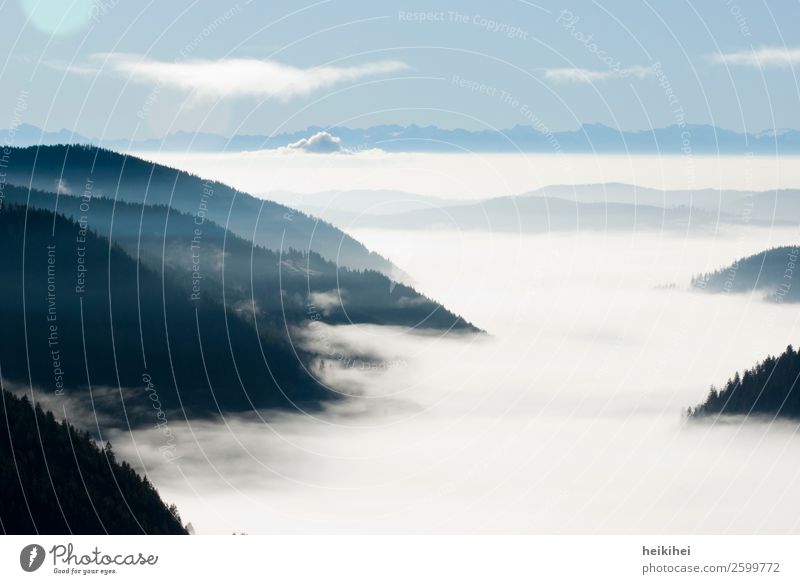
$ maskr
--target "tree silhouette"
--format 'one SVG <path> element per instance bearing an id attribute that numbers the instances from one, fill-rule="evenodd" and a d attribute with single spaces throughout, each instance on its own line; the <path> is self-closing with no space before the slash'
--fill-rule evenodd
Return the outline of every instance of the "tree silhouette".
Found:
<path id="1" fill-rule="evenodd" d="M 800 392 L 797 387 L 800 376 L 800 355 L 790 344 L 779 357 L 770 356 L 742 374 L 737 373 L 719 390 L 712 385 L 706 401 L 695 408 L 692 413 L 692 417 L 703 417 L 713 415 L 766 415 L 800 419 Z"/>
<path id="2" fill-rule="evenodd" d="M 174 504 L 168 509 L 148 479 L 138 475 L 127 462 L 117 460 L 109 441 L 99 447 L 87 433 L 78 430 L 68 423 L 57 421 L 51 412 L 44 412 L 38 403 L 33 407 L 27 396 L 17 397 L 2 388 L 2 410 L 0 418 L 0 529 L 7 534 L 186 534 Z"/>

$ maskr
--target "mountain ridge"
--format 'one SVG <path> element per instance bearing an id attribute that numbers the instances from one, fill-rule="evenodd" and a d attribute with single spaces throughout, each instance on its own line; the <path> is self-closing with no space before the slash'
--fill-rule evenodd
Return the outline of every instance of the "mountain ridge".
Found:
<path id="1" fill-rule="evenodd" d="M 407 276 L 390 262 L 332 225 L 281 204 L 258 198 L 217 181 L 209 180 L 193 174 L 105 148 L 90 146 L 62 145 L 51 146 L 11 147 L 5 153 L 4 184 L 64 194 L 79 194 L 87 198 L 104 197 L 117 201 L 145 204 L 161 204 L 195 216 L 199 228 L 207 218 L 244 238 L 271 249 L 288 248 L 313 251 L 346 267 L 375 270 L 399 279 Z"/>
<path id="2" fill-rule="evenodd" d="M 691 279 L 691 287 L 696 290 L 707 293 L 744 294 L 757 292 L 762 294 L 764 300 L 780 304 L 800 302 L 800 286 L 794 284 L 794 274 L 800 264 L 800 246 L 781 246 L 772 248 L 735 260 L 730 264 L 709 273 L 698 274 Z"/>
<path id="3" fill-rule="evenodd" d="M 766 419 L 786 418 L 796 420 L 800 417 L 800 392 L 796 391 L 800 373 L 800 354 L 790 345 L 778 357 L 771 355 L 749 369 L 744 370 L 741 375 L 738 371 L 721 388 L 711 387 L 705 401 L 694 408 L 689 408 L 686 413 L 690 419 L 717 418 L 721 416 L 735 416 L 758 417 Z"/>
<path id="4" fill-rule="evenodd" d="M 121 534 L 178 535 L 187 534 L 175 506 L 167 507 L 147 477 L 141 478 L 127 462 L 117 460 L 110 443 L 98 445 L 87 433 L 77 429 L 67 421 L 57 421 L 51 411 L 44 411 L 38 403 L 31 403 L 27 396 L 17 397 L 3 387 L 0 391 L 2 410 L 0 417 L 0 492 L 4 498 L 0 509 L 0 530 L 6 534 L 72 534 Z"/>
<path id="5" fill-rule="evenodd" d="M 735 154 L 777 154 L 800 153 L 800 129 L 769 130 L 745 133 L 703 124 L 678 124 L 646 130 L 622 130 L 599 123 L 586 123 L 575 129 L 551 132 L 543 132 L 532 126 L 519 124 L 503 130 L 473 130 L 416 125 L 382 124 L 359 128 L 312 125 L 300 130 L 270 134 L 237 134 L 229 136 L 208 132 L 174 132 L 160 138 L 151 138 L 132 141 L 128 139 L 98 139 L 64 129 L 53 133 L 25 123 L 15 128 L 16 143 L 20 146 L 57 143 L 90 144 L 118 150 L 131 151 L 142 150 L 215 151 L 238 152 L 286 147 L 321 132 L 327 132 L 339 139 L 343 150 L 358 151 L 374 147 L 393 152 L 457 152 L 467 150 L 482 152 L 606 152 L 672 154 L 683 154 L 688 146 L 694 153 Z"/>
<path id="6" fill-rule="evenodd" d="M 6 185 L 4 205 L 0 211 L 0 243 L 5 252 L 7 277 L 0 291 L 0 314 L 7 333 L 0 338 L 0 359 L 6 379 L 35 386 L 51 393 L 68 390 L 83 393 L 102 386 L 120 389 L 96 407 L 116 414 L 117 423 L 142 424 L 153 418 L 142 390 L 144 375 L 154 380 L 164 412 L 184 417 L 204 417 L 256 408 L 315 409 L 339 396 L 310 371 L 313 361 L 330 357 L 305 350 L 301 332 L 314 321 L 332 325 L 357 323 L 478 332 L 474 326 L 428 298 L 378 272 L 343 269 L 313 252 L 275 251 L 256 246 L 207 220 L 200 251 L 193 249 L 194 217 L 170 208 L 93 198 L 89 219 L 75 219 L 54 212 L 57 195 Z M 82 199 L 64 194 L 57 197 L 62 211 L 80 213 Z M 55 358 L 49 348 L 53 342 L 58 349 Z M 28 206 L 13 205 L 17 199 Z"/>

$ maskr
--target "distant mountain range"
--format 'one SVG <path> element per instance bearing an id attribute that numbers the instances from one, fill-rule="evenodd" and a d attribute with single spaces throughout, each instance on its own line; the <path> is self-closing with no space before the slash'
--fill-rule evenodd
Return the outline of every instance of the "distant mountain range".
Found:
<path id="1" fill-rule="evenodd" d="M 725 190 L 665 191 L 615 183 L 551 186 L 514 196 L 489 198 L 475 201 L 453 200 L 395 191 L 331 191 L 309 194 L 276 192 L 266 195 L 326 220 L 342 228 L 455 229 L 494 231 L 515 231 L 532 233 L 565 230 L 611 230 L 640 229 L 709 231 L 725 225 L 796 225 L 800 220 L 800 191 L 791 189 L 760 192 Z"/>
<path id="2" fill-rule="evenodd" d="M 356 225 L 363 227 L 405 229 L 444 229 L 531 233 L 572 230 L 615 230 L 648 229 L 664 230 L 698 228 L 706 229 L 713 228 L 718 217 L 715 213 L 689 208 L 667 208 L 619 203 L 581 203 L 566 199 L 531 196 L 517 197 L 502 197 L 475 203 L 411 211 L 395 215 L 378 215 L 359 218 Z"/>
<path id="3" fill-rule="evenodd" d="M 312 126 L 302 130 L 271 135 L 238 135 L 227 136 L 211 133 L 175 132 L 156 139 L 137 140 L 100 138 L 78 134 L 65 129 L 55 132 L 45 131 L 35 126 L 23 124 L 13 129 L 14 145 L 90 144 L 121 151 L 248 151 L 289 147 L 298 150 L 329 153 L 337 151 L 354 152 L 376 148 L 391 152 L 461 152 L 465 150 L 480 152 L 539 152 L 544 153 L 575 152 L 678 154 L 697 153 L 742 154 L 787 154 L 800 152 L 800 131 L 792 129 L 751 133 L 741 133 L 706 125 L 676 125 L 644 131 L 625 131 L 598 124 L 585 124 L 576 130 L 553 132 L 543 132 L 533 126 L 519 125 L 503 130 L 444 129 L 434 126 L 402 125 L 380 125 L 362 128 Z M 326 139 L 309 139 L 316 136 Z"/>

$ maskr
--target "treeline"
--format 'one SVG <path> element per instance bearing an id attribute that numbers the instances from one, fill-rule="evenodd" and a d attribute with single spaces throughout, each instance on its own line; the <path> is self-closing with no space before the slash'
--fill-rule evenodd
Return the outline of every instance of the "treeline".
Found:
<path id="1" fill-rule="evenodd" d="M 800 248 L 783 246 L 774 248 L 737 260 L 730 265 L 710 273 L 700 274 L 692 278 L 691 285 L 695 289 L 713 293 L 748 293 L 756 291 L 764 292 L 764 299 L 776 302 L 800 302 Z"/>
<path id="2" fill-rule="evenodd" d="M 174 506 L 167 507 L 151 483 L 137 474 L 127 462 L 117 460 L 110 444 L 98 446 L 87 433 L 76 430 L 71 424 L 57 421 L 51 412 L 45 412 L 38 404 L 34 407 L 26 396 L 20 398 L 3 389 L 0 422 L 0 492 L 2 496 L 0 507 L 0 530 L 6 534 L 147 534 L 174 535 L 187 533 Z"/>
<path id="3" fill-rule="evenodd" d="M 0 338 L 0 363 L 4 379 L 30 384 L 44 391 L 86 397 L 88 388 L 115 387 L 108 400 L 92 403 L 112 423 L 155 424 L 154 400 L 163 410 L 179 416 L 203 416 L 221 411 L 238 411 L 259 407 L 292 407 L 299 402 L 313 404 L 331 396 L 305 371 L 303 350 L 293 350 L 277 328 L 272 336 L 262 334 L 243 317 L 225 307 L 220 291 L 204 294 L 195 302 L 190 301 L 191 281 L 167 267 L 160 272 L 135 260 L 120 247 L 65 218 L 45 211 L 8 206 L 0 213 L 0 246 L 4 254 L 4 276 L 0 291 L 0 315 L 4 333 Z"/>
<path id="4" fill-rule="evenodd" d="M 256 246 L 207 221 L 194 246 L 192 217 L 165 207 L 116 203 L 115 220 L 111 224 L 111 200 L 94 200 L 89 224 L 46 211 L 7 204 L 0 213 L 0 246 L 4 251 L 4 282 L 0 289 L 0 311 L 5 333 L 0 339 L 0 363 L 5 377 L 50 391 L 79 391 L 100 386 L 119 388 L 114 402 L 99 405 L 121 421 L 123 409 L 134 424 L 151 422 L 153 414 L 143 379 L 147 374 L 164 409 L 192 416 L 270 407 L 313 409 L 326 399 L 337 399 L 308 371 L 313 356 L 294 337 L 294 331 L 318 320 L 331 324 L 367 323 L 427 328 L 477 330 L 471 325 L 433 301 L 377 272 L 339 268 L 313 252 L 277 252 Z M 70 210 L 75 203 L 63 195 L 59 204 Z M 95 233 L 92 228 L 113 237 L 112 241 Z"/>
<path id="5" fill-rule="evenodd" d="M 103 197 L 118 202 L 165 206 L 216 223 L 229 231 L 270 249 L 289 248 L 314 251 L 341 265 L 358 269 L 372 269 L 391 274 L 392 264 L 334 226 L 274 202 L 258 198 L 215 181 L 205 180 L 193 174 L 106 149 L 92 146 L 55 145 L 9 148 L 6 156 L 5 183 L 78 197 Z"/>
<path id="6" fill-rule="evenodd" d="M 178 282 L 191 282 L 193 275 L 200 275 L 200 296 L 222 300 L 239 313 L 249 304 L 249 317 L 272 318 L 271 323 L 261 323 L 260 330 L 267 330 L 273 325 L 282 330 L 287 324 L 298 325 L 308 318 L 309 295 L 323 294 L 339 296 L 346 302 L 326 305 L 325 321 L 330 324 L 368 323 L 438 329 L 478 330 L 469 323 L 407 286 L 393 282 L 380 272 L 349 268 L 330 261 L 314 251 L 293 248 L 286 244 L 277 250 L 254 244 L 209 220 L 203 220 L 199 226 L 196 217 L 167 206 L 116 201 L 103 197 L 96 197 L 87 202 L 80 197 L 43 192 L 9 185 L 5 190 L 5 202 L 58 213 L 80 224 L 103 238 L 109 239 L 127 253 L 155 271 L 165 269 L 175 275 Z"/>
<path id="7" fill-rule="evenodd" d="M 3 252 L 3 277 L 0 283 L 0 378 L 91 408 L 104 428 L 159 427 L 169 419 L 203 417 L 262 408 L 316 409 L 342 395 L 329 389 L 313 375 L 318 358 L 333 358 L 296 341 L 297 331 L 312 335 L 310 346 L 324 345 L 324 336 L 310 327 L 315 322 L 333 325 L 359 323 L 478 332 L 473 325 L 407 286 L 392 281 L 384 274 L 394 267 L 339 230 L 287 208 L 189 174 L 102 149 L 59 146 L 11 150 L 0 200 L 0 248 Z M 110 448 L 99 449 L 82 433 L 5 392 L 0 466 L 0 521 L 8 533 L 183 533 L 180 522 L 164 507 L 151 485 L 124 463 L 118 464 Z"/>
<path id="8" fill-rule="evenodd" d="M 737 372 L 721 389 L 712 386 L 705 402 L 688 410 L 689 416 L 696 418 L 715 415 L 764 415 L 791 418 L 800 418 L 800 392 L 797 387 L 800 376 L 800 354 L 790 344 L 784 353 L 776 357 L 770 356 L 741 375 Z"/>

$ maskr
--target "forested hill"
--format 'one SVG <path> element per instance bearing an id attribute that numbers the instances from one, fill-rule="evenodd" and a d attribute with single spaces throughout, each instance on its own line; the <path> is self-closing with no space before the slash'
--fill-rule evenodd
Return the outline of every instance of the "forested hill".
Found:
<path id="1" fill-rule="evenodd" d="M 86 200 L 79 196 L 52 193 L 7 185 L 4 189 L 5 203 L 58 213 L 118 245 L 128 254 L 154 270 L 168 269 L 183 281 L 202 280 L 202 296 L 222 301 L 223 296 L 234 312 L 242 312 L 241 307 L 247 305 L 262 318 L 273 320 L 270 326 L 298 325 L 308 320 L 309 296 L 336 297 L 336 302 L 325 303 L 325 322 L 329 324 L 365 323 L 445 330 L 452 329 L 478 331 L 471 324 L 432 300 L 378 272 L 343 267 L 317 253 L 285 247 L 280 251 L 258 246 L 205 218 L 199 226 L 195 216 L 161 205 L 122 202 L 99 196 Z"/>
<path id="2" fill-rule="evenodd" d="M 0 246 L 6 260 L 0 294 L 0 316 L 5 328 L 0 340 L 0 364 L 5 378 L 49 391 L 86 397 L 88 388 L 118 388 L 92 404 L 119 425 L 153 423 L 151 384 L 164 411 L 181 416 L 206 416 L 258 408 L 314 408 L 341 395 L 325 387 L 312 372 L 315 358 L 331 359 L 331 354 L 315 355 L 304 349 L 304 341 L 293 336 L 317 323 L 335 324 L 364 323 L 472 331 L 476 329 L 434 302 L 399 284 L 393 288 L 383 274 L 342 269 L 316 255 L 292 251 L 281 254 L 252 245 L 208 221 L 198 250 L 192 249 L 192 217 L 162 207 L 117 203 L 113 233 L 125 248 L 56 213 L 6 204 L 0 213 Z M 93 214 L 91 225 L 109 233 L 112 227 L 101 219 L 111 213 Z M 113 203 L 99 199 L 92 202 L 97 213 Z"/>
<path id="3" fill-rule="evenodd" d="M 37 405 L 34 409 L 27 397 L 18 398 L 3 388 L 0 418 L 0 492 L 3 498 L 0 507 L 0 531 L 6 534 L 150 534 L 170 535 L 187 534 L 174 507 L 168 508 L 150 482 L 136 473 L 127 462 L 117 460 L 110 445 L 100 448 L 84 433 L 65 422 L 58 422 L 51 412 L 45 412 Z"/>
<path id="4" fill-rule="evenodd" d="M 694 289 L 712 293 L 739 293 L 762 292 L 766 300 L 777 302 L 799 302 L 800 298 L 800 247 L 785 246 L 773 248 L 738 260 L 727 266 L 711 273 L 701 274 L 693 278 L 691 283 Z"/>
<path id="5" fill-rule="evenodd" d="M 222 295 L 210 288 L 196 302 L 191 300 L 191 279 L 167 269 L 160 273 L 139 263 L 119 247 L 61 216 L 39 210 L 8 206 L 0 212 L 0 247 L 4 255 L 4 277 L 0 290 L 0 319 L 4 324 L 0 342 L 0 365 L 5 379 L 35 386 L 44 391 L 88 398 L 88 388 L 95 388 L 94 406 L 119 425 L 156 423 L 151 394 L 155 393 L 162 408 L 180 415 L 197 416 L 262 407 L 288 407 L 301 402 L 315 404 L 331 394 L 305 372 L 302 349 L 292 350 L 287 339 L 277 336 L 282 329 L 257 330 L 248 320 L 223 306 Z M 108 387 L 115 388 L 104 401 L 98 399 Z"/>
<path id="6" fill-rule="evenodd" d="M 8 149 L 6 156 L 5 180 L 8 184 L 77 196 L 104 197 L 117 201 L 155 205 L 165 205 L 198 218 L 211 220 L 243 238 L 270 249 L 291 249 L 313 251 L 343 266 L 358 269 L 371 269 L 393 276 L 403 276 L 402 272 L 381 256 L 370 251 L 362 244 L 330 224 L 268 200 L 262 200 L 218 182 L 204 179 L 189 173 L 105 149 L 89 146 L 55 145 Z"/>
<path id="7" fill-rule="evenodd" d="M 800 354 L 791 345 L 778 357 L 770 356 L 751 369 L 745 371 L 741 376 L 738 372 L 721 388 L 712 387 L 706 401 L 695 408 L 689 410 L 690 416 L 697 418 L 715 415 L 766 415 L 771 417 L 800 418 L 800 391 L 797 386 L 800 375 Z"/>

